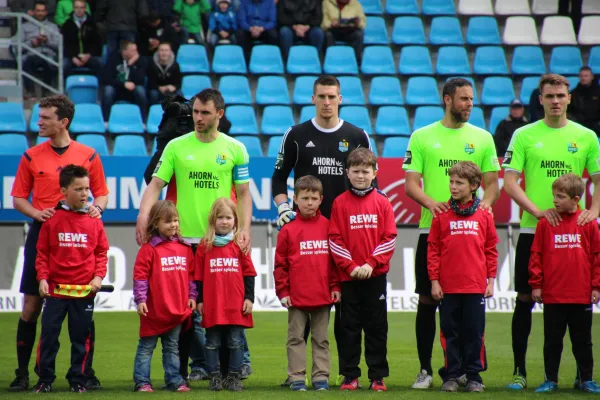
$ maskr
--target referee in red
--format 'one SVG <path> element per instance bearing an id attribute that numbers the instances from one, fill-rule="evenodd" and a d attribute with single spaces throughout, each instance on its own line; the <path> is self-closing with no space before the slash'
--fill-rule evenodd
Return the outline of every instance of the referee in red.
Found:
<path id="1" fill-rule="evenodd" d="M 25 244 L 25 256 L 20 288 L 20 292 L 24 294 L 23 308 L 18 324 L 16 341 L 18 366 L 15 372 L 16 376 L 8 389 L 13 392 L 26 391 L 29 387 L 29 364 L 35 340 L 37 320 L 42 308 L 42 300 L 39 294 L 39 286 L 36 277 L 35 261 L 37 254 L 36 247 L 42 224 L 54 216 L 56 203 L 62 198 L 59 182 L 59 173 L 65 165 L 73 164 L 85 167 L 90 173 L 90 186 L 94 201 L 88 215 L 99 219 L 108 202 L 108 189 L 99 155 L 91 148 L 70 139 L 68 128 L 74 116 L 74 105 L 66 96 L 58 95 L 42 99 L 39 105 L 40 111 L 38 124 L 40 137 L 45 137 L 50 140 L 26 150 L 21 159 L 11 193 L 14 208 L 26 216 L 33 219 L 29 229 Z M 92 339 L 90 355 L 87 363 L 85 374 L 88 378 L 85 385 L 87 389 L 100 389 L 100 383 L 91 367 L 95 335 L 95 329 L 92 321 Z M 33 194 L 30 202 L 29 197 Z"/>

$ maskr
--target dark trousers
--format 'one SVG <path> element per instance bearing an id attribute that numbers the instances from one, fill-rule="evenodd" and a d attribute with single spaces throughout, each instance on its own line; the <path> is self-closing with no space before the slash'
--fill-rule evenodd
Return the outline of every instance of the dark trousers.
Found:
<path id="1" fill-rule="evenodd" d="M 38 356 L 35 371 L 41 382 L 50 384 L 56 379 L 55 370 L 55 360 L 60 346 L 59 337 L 64 319 L 68 314 L 68 329 L 71 342 L 71 365 L 66 377 L 70 384 L 79 384 L 84 385 L 87 379 L 85 372 L 90 354 L 92 340 L 91 329 L 94 306 L 94 298 L 80 298 L 68 299 L 49 297 L 45 301 L 42 317 L 42 330 L 38 345 Z"/>
<path id="2" fill-rule="evenodd" d="M 543 312 L 544 316 L 544 360 L 546 380 L 558 383 L 558 374 L 563 346 L 563 339 L 568 326 L 569 333 L 572 344 L 572 351 L 578 366 L 581 382 L 592 380 L 593 373 L 592 332 L 592 306 L 588 304 L 545 304 Z"/>
<path id="3" fill-rule="evenodd" d="M 253 38 L 250 32 L 240 29 L 237 33 L 237 43 L 243 48 L 246 60 L 246 62 L 250 60 L 251 51 L 253 46 L 256 41 L 260 41 L 264 44 L 274 45 L 278 45 L 278 33 L 276 29 L 266 30 L 262 32 L 258 38 Z"/>
<path id="4" fill-rule="evenodd" d="M 346 43 L 354 49 L 357 61 L 360 67 L 360 65 L 362 58 L 363 49 L 364 45 L 364 31 L 358 28 L 353 30 L 331 28 L 331 29 L 326 32 L 325 41 L 327 47 L 334 45 L 339 41 Z"/>
<path id="5" fill-rule="evenodd" d="M 49 63 L 44 59 L 34 54 L 30 54 L 25 56 L 23 63 L 23 70 L 28 73 L 35 76 L 50 86 L 57 76 L 58 68 L 54 65 Z M 24 80 L 26 91 L 32 92 L 34 88 L 34 82 L 27 78 Z"/>
<path id="6" fill-rule="evenodd" d="M 361 371 L 359 367 L 361 353 L 362 331 L 365 335 L 365 358 L 368 369 L 368 376 L 370 380 L 380 379 L 389 376 L 389 370 L 387 358 L 387 338 L 388 332 L 387 309 L 387 286 L 386 274 L 365 280 L 355 280 L 342 283 L 342 300 L 340 308 L 340 327 L 338 333 L 338 345 L 340 369 L 340 373 L 350 379 L 361 377 Z"/>
<path id="7" fill-rule="evenodd" d="M 559 0 L 559 15 L 571 17 L 575 32 L 576 36 L 578 34 L 581 22 L 582 16 L 582 0 Z"/>
<path id="8" fill-rule="evenodd" d="M 467 380 L 472 381 L 483 382 L 479 373 L 487 368 L 484 342 L 485 320 L 485 298 L 480 294 L 445 294 L 440 304 L 440 335 L 442 347 L 444 352 L 446 376 L 445 380 L 456 379 L 464 372 L 467 376 Z"/>

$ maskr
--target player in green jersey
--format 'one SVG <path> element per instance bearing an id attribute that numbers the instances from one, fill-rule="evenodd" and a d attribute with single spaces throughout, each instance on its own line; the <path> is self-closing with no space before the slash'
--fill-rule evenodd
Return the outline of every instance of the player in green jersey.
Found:
<path id="1" fill-rule="evenodd" d="M 499 197 L 498 172 L 500 168 L 492 136 L 486 131 L 467 123 L 473 106 L 473 89 L 470 81 L 460 78 L 448 80 L 443 89 L 443 100 L 445 104 L 445 114 L 442 120 L 417 130 L 412 134 L 402 168 L 406 171 L 406 194 L 422 206 L 421 218 L 419 225 L 421 229 L 417 246 L 415 261 L 416 292 L 419 296 L 416 320 L 417 349 L 421 366 L 421 371 L 412 387 L 416 389 L 426 389 L 432 387 L 433 382 L 431 360 L 436 328 L 435 316 L 438 304 L 431 296 L 431 283 L 429 279 L 427 267 L 427 239 L 432 220 L 436 215 L 449 210 L 448 201 L 450 197 L 448 170 L 459 161 L 472 161 L 482 169 L 485 191 L 480 206 L 489 209 Z"/>
<path id="2" fill-rule="evenodd" d="M 597 136 L 594 132 L 574 122 L 567 119 L 567 107 L 570 103 L 569 84 L 568 79 L 556 74 L 542 75 L 539 86 L 540 94 L 539 98 L 544 110 L 544 119 L 520 128 L 514 132 L 503 162 L 505 191 L 523 210 L 515 257 L 515 289 L 518 293 L 512 323 L 512 343 L 514 358 L 514 376 L 508 387 L 514 390 L 521 390 L 527 387 L 525 363 L 528 339 L 531 330 L 533 301 L 531 297 L 531 289 L 528 283 L 529 275 L 528 267 L 531 247 L 538 219 L 546 218 L 552 226 L 559 225 L 561 218 L 553 206 L 552 183 L 557 177 L 567 173 L 574 173 L 581 177 L 586 168 L 595 186 L 590 209 L 582 212 L 578 219 L 578 224 L 583 225 L 598 217 L 600 206 L 600 154 Z M 518 184 L 521 173 L 525 176 L 525 190 Z M 577 378 L 574 386 L 581 386 Z"/>

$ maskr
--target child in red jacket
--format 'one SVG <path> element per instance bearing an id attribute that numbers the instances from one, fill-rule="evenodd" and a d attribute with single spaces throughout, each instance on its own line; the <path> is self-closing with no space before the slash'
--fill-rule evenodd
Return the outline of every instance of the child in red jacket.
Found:
<path id="1" fill-rule="evenodd" d="M 534 392 L 551 392 L 557 390 L 558 373 L 563 346 L 563 338 L 568 326 L 573 350 L 579 372 L 578 383 L 581 390 L 593 393 L 600 393 L 600 387 L 593 379 L 592 326 L 592 303 L 598 304 L 600 289 L 600 235 L 597 220 L 581 226 L 576 222 L 582 211 L 578 206 L 585 189 L 584 181 L 576 175 L 570 173 L 561 176 L 552 183 L 552 191 L 555 207 L 561 218 L 559 225 L 552 227 L 545 218 L 539 220 L 532 245 L 529 266 L 530 283 L 532 290 L 532 300 L 543 304 L 544 324 L 544 350 L 545 382 L 537 388 Z"/>
<path id="2" fill-rule="evenodd" d="M 458 390 L 458 378 L 464 373 L 467 379 L 467 392 L 483 392 L 483 386 L 480 372 L 487 369 L 484 342 L 485 320 L 485 297 L 491 297 L 493 293 L 493 286 L 496 275 L 498 254 L 496 247 L 498 240 L 492 214 L 479 207 L 480 199 L 475 195 L 482 181 L 482 172 L 475 163 L 468 161 L 461 161 L 449 169 L 451 197 L 449 201 L 451 211 L 437 215 L 433 220 L 428 239 L 428 271 L 432 286 L 432 297 L 440 302 L 440 335 L 445 358 L 445 366 L 440 373 L 444 381 L 441 391 L 454 392 Z"/>
<path id="3" fill-rule="evenodd" d="M 357 148 L 350 153 L 347 159 L 347 174 L 352 188 L 337 197 L 333 202 L 329 235 L 329 246 L 341 280 L 342 298 L 341 304 L 339 360 L 340 372 L 345 377 L 340 390 L 356 390 L 361 372 L 359 366 L 361 350 L 361 338 L 363 330 L 365 337 L 365 359 L 368 367 L 369 389 L 376 391 L 387 391 L 383 378 L 389 376 L 389 369 L 387 359 L 387 274 L 394 251 L 397 232 L 393 209 L 387 196 L 375 188 L 372 184 L 377 172 L 377 162 L 374 153 L 366 148 Z"/>
<path id="4" fill-rule="evenodd" d="M 210 381 L 209 390 L 220 391 L 224 387 L 231 391 L 242 391 L 241 373 L 245 342 L 245 328 L 253 328 L 252 312 L 254 297 L 254 282 L 256 274 L 250 255 L 243 253 L 238 244 L 239 223 L 234 202 L 228 198 L 222 197 L 215 201 L 210 212 L 207 231 L 196 251 L 196 278 L 198 285 L 197 311 L 202 317 L 201 326 L 206 329 L 206 339 L 205 352 Z M 219 352 L 224 334 L 227 339 L 227 345 L 230 350 L 229 372 L 226 380 L 222 380 Z"/>
<path id="5" fill-rule="evenodd" d="M 196 285 L 193 281 L 194 255 L 190 245 L 183 241 L 179 229 L 179 217 L 175 204 L 167 199 L 154 204 L 149 213 L 149 221 L 145 237 L 145 242 L 137 255 L 134 267 L 134 299 L 140 319 L 140 337 L 134 364 L 134 390 L 140 392 L 153 392 L 150 376 L 151 359 L 159 338 L 162 343 L 162 358 L 165 381 L 168 390 L 180 392 L 190 391 L 180 373 L 180 364 L 178 348 L 180 334 L 195 307 Z"/>
<path id="6" fill-rule="evenodd" d="M 329 221 L 318 211 L 322 200 L 323 187 L 319 179 L 309 175 L 302 177 L 295 182 L 294 199 L 299 211 L 295 220 L 283 226 L 278 236 L 275 259 L 274 277 L 276 282 L 276 293 L 283 306 L 288 309 L 288 337 L 287 342 L 288 372 L 290 387 L 293 391 L 306 391 L 306 343 L 304 339 L 305 326 L 309 320 L 312 339 L 312 386 L 318 391 L 329 390 L 328 381 L 330 370 L 330 360 L 328 330 L 331 304 L 339 302 L 341 294 L 339 280 L 329 251 L 328 240 Z"/>
<path id="7" fill-rule="evenodd" d="M 51 386 L 55 378 L 55 361 L 59 346 L 58 340 L 65 316 L 69 316 L 69 334 L 71 341 L 71 366 L 67 375 L 71 392 L 86 392 L 84 372 L 86 361 L 90 356 L 91 327 L 93 315 L 95 293 L 100 289 L 103 279 L 106 275 L 109 245 L 101 220 L 88 216 L 89 176 L 88 171 L 83 167 L 71 164 L 64 167 L 59 175 L 59 182 L 64 199 L 57 205 L 55 215 L 43 224 L 37 245 L 36 269 L 40 296 L 46 298 L 42 318 L 42 330 L 38 345 L 36 369 L 39 379 L 34 392 L 52 392 Z M 78 291 L 59 291 L 57 285 L 91 286 L 91 294 L 81 298 Z"/>

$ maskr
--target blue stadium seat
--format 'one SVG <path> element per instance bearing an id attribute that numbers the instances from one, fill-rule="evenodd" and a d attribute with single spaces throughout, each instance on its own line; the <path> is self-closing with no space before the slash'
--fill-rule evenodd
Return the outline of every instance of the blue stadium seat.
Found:
<path id="1" fill-rule="evenodd" d="M 483 46 L 476 49 L 474 63 L 474 73 L 477 75 L 506 75 L 509 73 L 504 51 L 504 49 L 500 46 Z"/>
<path id="2" fill-rule="evenodd" d="M 101 157 L 108 156 L 109 154 L 108 147 L 104 136 L 99 134 L 83 134 L 77 136 L 76 140 L 80 143 L 90 147 L 94 149 Z"/>
<path id="3" fill-rule="evenodd" d="M 510 107 L 504 106 L 499 107 L 494 107 L 492 110 L 490 120 L 489 129 L 488 131 L 493 135 L 494 135 L 498 124 L 509 115 L 510 111 Z"/>
<path id="4" fill-rule="evenodd" d="M 75 104 L 91 103 L 93 104 L 97 102 L 98 78 L 91 75 L 71 75 L 66 80 L 66 89 L 67 95 L 71 100 Z"/>
<path id="5" fill-rule="evenodd" d="M 301 76 L 297 77 L 294 85 L 293 98 L 292 100 L 294 104 L 304 105 L 311 104 L 312 102 L 313 89 L 314 83 L 317 78 L 316 76 Z"/>
<path id="6" fill-rule="evenodd" d="M 142 136 L 130 135 L 121 135 L 116 138 L 114 142 L 114 146 L 112 156 L 147 156 L 146 145 Z"/>
<path id="7" fill-rule="evenodd" d="M 28 143 L 25 134 L 19 133 L 7 133 L 5 134 L 0 134 L 0 143 L 3 143 L 0 147 L 0 155 L 21 155 L 29 148 Z"/>
<path id="8" fill-rule="evenodd" d="M 565 75 L 578 75 L 579 71 L 583 64 L 582 59 L 581 52 L 578 47 L 570 46 L 559 46 L 552 49 L 550 64 L 550 72 Z"/>
<path id="9" fill-rule="evenodd" d="M 251 56 L 249 66 L 250 74 L 284 74 L 284 67 L 281 52 L 278 46 L 272 45 L 256 45 L 252 47 Z"/>
<path id="10" fill-rule="evenodd" d="M 422 13 L 427 16 L 446 15 L 456 15 L 456 11 L 453 0 L 422 0 Z"/>
<path id="11" fill-rule="evenodd" d="M 414 17 L 411 16 L 407 17 L 397 17 L 394 21 L 392 35 L 392 42 L 397 45 L 409 45 L 414 44 L 419 45 L 423 45 L 427 43 L 423 23 L 420 17 Z"/>
<path id="12" fill-rule="evenodd" d="M 290 99 L 286 79 L 280 76 L 261 76 L 258 80 L 257 88 L 255 93 L 256 99 L 256 103 L 261 105 L 276 104 L 290 104 Z"/>
<path id="13" fill-rule="evenodd" d="M 242 105 L 234 106 L 228 106 L 225 113 L 232 125 L 229 133 L 233 135 L 239 134 L 258 135 L 258 127 L 255 115 L 254 110 L 251 106 Z"/>
<path id="14" fill-rule="evenodd" d="M 475 17 L 471 17 L 469 20 L 466 37 L 467 44 L 474 45 L 499 45 L 502 43 L 496 18 L 492 17 L 479 16 Z"/>
<path id="15" fill-rule="evenodd" d="M 392 137 L 386 139 L 384 145 L 382 157 L 387 158 L 396 158 L 405 157 L 407 148 L 408 148 L 409 138 L 405 137 Z"/>
<path id="16" fill-rule="evenodd" d="M 447 81 L 454 78 L 462 78 L 467 80 L 471 83 L 474 97 L 473 102 L 474 106 L 479 104 L 479 100 L 478 96 L 477 89 L 475 82 L 470 76 L 456 76 L 454 77 L 448 77 L 446 81 Z"/>
<path id="17" fill-rule="evenodd" d="M 27 131 L 26 126 L 26 122 L 22 104 L 18 103 L 9 102 L 0 103 L 0 132 L 15 132 L 24 133 Z"/>
<path id="18" fill-rule="evenodd" d="M 600 46 L 596 46 L 592 48 L 590 52 L 588 61 L 588 65 L 592 70 L 595 74 L 600 74 Z"/>
<path id="19" fill-rule="evenodd" d="M 463 45 L 464 43 L 462 32 L 458 18 L 454 17 L 434 17 L 431 24 L 429 36 L 429 42 L 434 45 Z"/>
<path id="20" fill-rule="evenodd" d="M 438 52 L 437 64 L 436 68 L 437 74 L 444 75 L 453 75 L 457 74 L 462 75 L 470 75 L 471 72 L 467 53 L 465 47 L 453 46 L 446 46 L 440 48 Z"/>
<path id="21" fill-rule="evenodd" d="M 39 105 L 37 102 L 33 107 L 29 122 L 29 131 L 35 133 L 39 132 L 39 126 L 37 125 L 39 118 Z"/>
<path id="22" fill-rule="evenodd" d="M 368 133 L 372 132 L 371 122 L 367 108 L 362 106 L 346 106 L 341 108 L 340 113 L 340 119 L 344 120 L 364 130 Z"/>
<path id="23" fill-rule="evenodd" d="M 440 120 L 444 117 L 444 110 L 439 106 L 424 106 L 416 108 L 413 124 L 413 132 L 423 127 L 431 124 Z"/>
<path id="24" fill-rule="evenodd" d="M 473 107 L 472 111 L 471 112 L 470 117 L 468 122 L 473 125 L 483 129 L 485 130 L 486 129 L 486 125 L 483 110 L 479 107 Z"/>
<path id="25" fill-rule="evenodd" d="M 377 158 L 378 156 L 379 158 L 379 152 L 378 150 L 376 141 L 374 137 L 372 135 L 370 138 L 369 136 L 370 147 L 371 145 L 371 150 Z"/>
<path id="26" fill-rule="evenodd" d="M 227 75 L 220 78 L 219 88 L 224 98 L 226 104 L 245 104 L 252 105 L 252 98 L 248 78 L 244 76 L 232 75 Z"/>
<path id="27" fill-rule="evenodd" d="M 546 73 L 546 67 L 542 50 L 540 46 L 519 46 L 514 49 L 511 69 L 513 74 L 520 75 L 541 75 Z"/>
<path id="28" fill-rule="evenodd" d="M 140 109 L 137 105 L 129 104 L 114 104 L 111 108 L 108 124 L 108 132 L 114 134 L 144 133 L 144 129 L 142 117 Z"/>
<path id="29" fill-rule="evenodd" d="M 378 76 L 373 78 L 371 82 L 369 96 L 369 104 L 376 106 L 383 105 L 401 105 L 404 103 L 399 79 L 395 77 Z"/>
<path id="30" fill-rule="evenodd" d="M 342 99 L 344 105 L 365 105 L 364 93 L 361 80 L 357 77 L 347 77 L 343 76 L 338 78 L 340 83 Z"/>
<path id="31" fill-rule="evenodd" d="M 215 49 L 212 66 L 213 72 L 217 74 L 246 74 L 247 70 L 245 58 L 241 47 L 236 45 L 218 45 Z"/>
<path id="32" fill-rule="evenodd" d="M 210 71 L 209 63 L 205 46 L 196 44 L 184 44 L 179 47 L 176 59 L 180 66 L 181 73 L 209 73 Z"/>
<path id="33" fill-rule="evenodd" d="M 394 58 L 390 47 L 386 45 L 387 46 L 369 46 L 364 49 L 361 67 L 362 74 L 371 75 L 395 75 L 396 71 L 396 67 L 394 62 Z"/>
<path id="34" fill-rule="evenodd" d="M 290 74 L 321 74 L 322 70 L 321 64 L 317 50 L 314 46 L 302 45 L 295 46 L 292 46 L 289 53 L 287 63 L 287 72 Z"/>
<path id="35" fill-rule="evenodd" d="M 211 88 L 212 86 L 211 81 L 209 77 L 204 75 L 185 75 L 182 80 L 182 93 L 184 97 L 189 99 L 194 96 L 201 91 L 207 88 Z"/>
<path id="36" fill-rule="evenodd" d="M 433 75 L 433 68 L 429 48 L 425 46 L 405 46 L 401 49 L 399 65 L 399 70 L 400 74 L 408 74 L 429 75 Z"/>
<path id="37" fill-rule="evenodd" d="M 158 133 L 159 129 L 159 126 L 163 116 L 163 110 L 161 104 L 155 104 L 150 107 L 147 120 L 146 129 L 147 133 L 154 134 Z"/>
<path id="38" fill-rule="evenodd" d="M 360 2 L 363 8 L 364 13 L 368 15 L 379 15 L 383 13 L 383 9 L 380 0 L 361 0 Z"/>
<path id="39" fill-rule="evenodd" d="M 240 141 L 245 146 L 248 153 L 250 157 L 263 157 L 262 147 L 259 138 L 255 136 L 236 136 L 236 140 Z"/>
<path id="40" fill-rule="evenodd" d="M 379 45 L 377 44 L 385 45 L 389 44 L 389 40 L 387 32 L 387 27 L 384 18 L 380 17 L 372 16 L 367 16 L 366 19 L 367 20 L 366 27 L 364 31 L 364 41 L 363 39 L 365 45 Z"/>
<path id="41" fill-rule="evenodd" d="M 352 47 L 346 46 L 332 46 L 327 48 L 324 63 L 324 72 L 327 74 L 358 74 L 358 68 L 355 53 Z"/>
<path id="42" fill-rule="evenodd" d="M 69 129 L 72 133 L 105 133 L 106 130 L 102 112 L 100 105 L 96 104 L 79 104 L 75 106 L 74 117 Z M 136 111 L 139 115 L 139 108 L 136 106 L 132 106 L 136 108 Z M 139 132 L 139 133 L 143 133 L 143 126 Z M 139 117 L 141 123 L 141 114 Z M 112 108 L 111 110 L 111 116 L 112 114 Z"/>
<path id="43" fill-rule="evenodd" d="M 298 123 L 302 123 L 307 121 L 315 117 L 316 113 L 316 107 L 313 105 L 309 105 L 311 106 L 306 106 L 302 107 Z"/>
<path id="44" fill-rule="evenodd" d="M 437 81 L 432 77 L 411 77 L 408 81 L 406 96 L 406 103 L 409 105 L 435 105 L 441 103 L 440 96 L 437 87 Z"/>
<path id="45" fill-rule="evenodd" d="M 514 92 L 513 83 L 511 79 L 507 77 L 488 77 L 484 79 L 482 95 L 482 104 L 487 105 L 507 105 L 516 97 Z"/>
<path id="46" fill-rule="evenodd" d="M 270 138 L 267 151 L 267 157 L 277 157 L 281 146 L 283 136 L 274 136 Z"/>
<path id="47" fill-rule="evenodd" d="M 387 14 L 398 15 L 418 15 L 420 12 L 418 7 L 417 0 L 386 0 L 385 11 Z"/>
<path id="48" fill-rule="evenodd" d="M 375 124 L 375 132 L 379 135 L 410 135 L 411 131 L 408 116 L 405 108 L 396 106 L 386 106 L 378 108 L 377 118 Z"/>
<path id="49" fill-rule="evenodd" d="M 530 100 L 531 94 L 539 85 L 540 78 L 536 76 L 537 77 L 527 77 L 523 79 L 521 86 L 520 99 L 523 104 L 528 105 Z"/>
<path id="50" fill-rule="evenodd" d="M 283 135 L 291 126 L 295 125 L 292 109 L 288 106 L 268 106 L 264 108 L 261 125 L 261 133 L 265 135 Z"/>
<path id="51" fill-rule="evenodd" d="M 49 140 L 49 138 L 47 137 L 38 136 L 36 139 L 36 145 L 42 144 L 43 143 Z"/>

